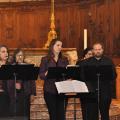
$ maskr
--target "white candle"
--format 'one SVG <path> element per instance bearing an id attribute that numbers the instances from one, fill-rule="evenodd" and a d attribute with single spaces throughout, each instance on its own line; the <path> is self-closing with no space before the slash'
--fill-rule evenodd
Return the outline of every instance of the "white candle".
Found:
<path id="1" fill-rule="evenodd" d="M 87 47 L 87 29 L 84 29 L 84 49 L 88 48 Z"/>

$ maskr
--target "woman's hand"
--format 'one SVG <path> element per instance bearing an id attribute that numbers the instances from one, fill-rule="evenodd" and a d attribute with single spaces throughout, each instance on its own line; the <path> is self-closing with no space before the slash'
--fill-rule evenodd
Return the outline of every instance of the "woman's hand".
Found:
<path id="1" fill-rule="evenodd" d="M 45 76 L 47 76 L 48 72 L 47 70 L 45 73 Z"/>
<path id="2" fill-rule="evenodd" d="M 15 87 L 16 85 L 16 89 L 20 90 L 21 88 L 21 83 L 16 83 Z"/>

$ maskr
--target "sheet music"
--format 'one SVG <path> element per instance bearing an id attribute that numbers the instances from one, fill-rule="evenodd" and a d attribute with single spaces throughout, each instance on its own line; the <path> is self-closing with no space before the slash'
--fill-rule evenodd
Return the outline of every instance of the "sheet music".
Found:
<path id="1" fill-rule="evenodd" d="M 77 80 L 73 80 L 72 83 L 73 83 L 75 92 L 79 92 L 77 93 L 82 92 L 80 93 L 84 92 L 88 92 L 88 89 L 85 83 L 86 82 L 82 82 Z"/>
<path id="2" fill-rule="evenodd" d="M 56 87 L 58 91 L 58 93 L 78 93 L 89 92 L 87 87 L 85 83 L 77 80 L 65 80 L 67 81 L 55 82 Z"/>

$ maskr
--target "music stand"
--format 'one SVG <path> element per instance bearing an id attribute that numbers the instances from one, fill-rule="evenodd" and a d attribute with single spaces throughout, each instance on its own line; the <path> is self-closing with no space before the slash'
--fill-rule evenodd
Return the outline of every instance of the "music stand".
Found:
<path id="1" fill-rule="evenodd" d="M 22 81 L 29 80 L 37 80 L 39 71 L 39 67 L 34 67 L 34 65 L 30 64 L 18 64 L 14 65 L 2 65 L 0 71 L 0 79 L 5 80 L 14 80 L 15 85 L 16 84 L 16 80 L 24 80 Z M 16 114 L 16 103 L 15 105 L 14 111 Z M 16 98 L 16 88 L 15 90 L 15 100 Z"/>
<path id="2" fill-rule="evenodd" d="M 68 78 L 70 78 L 76 80 L 80 80 L 80 67 L 77 65 L 73 66 L 67 66 L 67 74 Z M 79 96 L 78 94 L 76 95 L 71 95 L 67 96 L 68 98 L 71 97 L 75 100 L 73 101 L 74 105 L 74 120 L 76 120 L 76 104 L 75 106 L 76 102 L 76 98 L 80 97 Z"/>
<path id="3" fill-rule="evenodd" d="M 49 79 L 56 79 L 56 82 L 62 79 L 63 80 L 71 78 L 74 79 L 79 79 L 80 81 L 80 68 L 77 66 L 67 66 L 69 67 L 64 68 L 66 67 L 52 67 L 48 68 L 48 72 L 47 77 Z M 74 116 L 74 120 L 76 120 L 76 107 L 75 102 L 76 104 L 76 99 L 75 98 L 79 98 L 79 97 L 78 93 L 77 95 L 65 95 L 65 93 L 61 93 L 61 95 L 64 95 L 66 101 L 67 98 L 74 98 Z M 65 111 L 66 109 L 66 103 L 65 105 Z"/>
<path id="4" fill-rule="evenodd" d="M 100 88 L 100 82 L 101 82 L 105 81 L 103 82 L 112 81 L 114 79 L 113 68 L 113 66 L 111 65 L 98 65 L 100 66 L 92 65 L 88 65 L 83 67 L 84 81 L 89 84 L 88 89 L 90 89 L 90 91 L 97 92 L 98 108 L 98 114 L 99 112 L 99 98 L 100 90 L 99 92 Z M 98 120 L 99 118 L 99 113 L 98 115 Z"/>

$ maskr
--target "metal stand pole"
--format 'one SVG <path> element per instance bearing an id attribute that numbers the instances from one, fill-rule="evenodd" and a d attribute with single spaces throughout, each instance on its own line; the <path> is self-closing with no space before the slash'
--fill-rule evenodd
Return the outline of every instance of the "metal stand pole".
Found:
<path id="1" fill-rule="evenodd" d="M 15 89 L 15 96 L 14 95 L 15 99 L 14 97 L 15 101 L 15 104 L 13 110 L 14 108 L 14 112 L 15 116 L 14 116 L 16 119 L 16 99 L 17 95 L 16 94 L 17 94 L 16 89 L 16 85 L 17 75 L 14 71 L 13 76 L 14 74 L 14 83 L 15 87 L 14 85 Z"/>
<path id="2" fill-rule="evenodd" d="M 99 101 L 100 103 L 99 98 L 100 91 L 99 93 L 100 87 L 100 73 L 97 73 L 97 98 L 98 102 L 97 100 L 98 104 L 98 120 L 99 120 Z"/>

